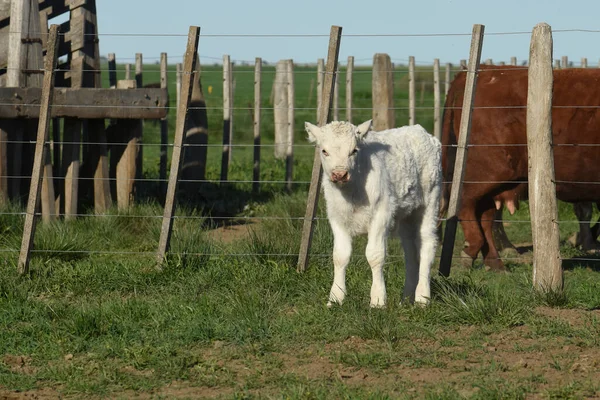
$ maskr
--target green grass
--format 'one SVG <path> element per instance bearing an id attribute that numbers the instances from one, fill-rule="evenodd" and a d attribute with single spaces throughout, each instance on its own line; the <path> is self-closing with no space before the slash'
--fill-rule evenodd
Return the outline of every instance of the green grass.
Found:
<path id="1" fill-rule="evenodd" d="M 544 398 L 575 398 L 598 395 L 597 365 L 579 354 L 597 355 L 599 331 L 600 283 L 596 261 L 571 259 L 565 271 L 565 291 L 542 297 L 531 289 L 532 266 L 515 259 L 509 263 L 511 274 L 494 274 L 481 269 L 466 270 L 455 264 L 450 279 L 433 278 L 432 303 L 426 308 L 400 303 L 404 276 L 401 246 L 396 240 L 390 241 L 386 273 L 389 303 L 385 309 L 369 309 L 370 271 L 364 257 L 365 238 L 357 239 L 347 278 L 348 296 L 343 306 L 325 307 L 332 276 L 331 256 L 332 238 L 321 201 L 308 270 L 301 275 L 295 271 L 308 186 L 298 183 L 290 194 L 279 184 L 263 184 L 261 194 L 253 195 L 247 182 L 220 186 L 206 183 L 201 205 L 181 204 L 174 225 L 171 251 L 162 271 L 154 268 L 163 208 L 153 195 L 155 183 L 143 186 L 135 206 L 125 211 L 110 209 L 105 216 L 88 215 L 72 221 L 38 225 L 30 274 L 22 277 L 15 273 L 24 219 L 20 205 L 6 205 L 0 216 L 0 394 L 42 390 L 61 396 L 128 398 L 138 394 L 153 398 L 196 397 L 321 399 L 334 398 L 512 399 L 533 396 Z M 208 95 L 210 143 L 219 143 L 219 67 L 203 67 L 203 86 L 213 85 L 212 95 Z M 217 216 L 250 223 L 251 234 L 239 241 L 226 242 L 213 235 Z M 530 241 L 528 215 L 526 203 L 515 216 L 506 216 L 508 234 L 516 242 Z M 230 174 L 231 180 L 247 180 L 251 178 L 252 150 L 235 149 Z M 299 108 L 310 108 L 317 98 L 306 91 L 316 74 L 305 66 L 297 70 Z M 295 161 L 295 181 L 308 180 L 312 165 L 312 147 L 297 147 Z M 282 180 L 285 166 L 264 149 L 262 179 Z M 355 79 L 356 103 L 369 108 L 370 71 L 364 71 L 365 78 Z M 241 112 L 234 124 L 239 144 L 251 142 L 251 128 Z M 217 179 L 220 171 L 219 148 L 210 150 L 207 177 Z M 157 152 L 145 150 L 145 177 L 157 177 Z M 572 322 L 540 312 L 547 307 L 577 314 L 581 319 Z M 147 122 L 143 143 L 158 143 L 156 128 Z M 248 82 L 242 82 L 244 67 L 238 67 L 238 91 L 250 98 Z M 314 121 L 313 110 L 297 112 L 297 133 L 305 119 Z M 561 203 L 560 220 L 575 220 L 571 207 Z M 564 241 L 577 227 L 561 223 L 561 237 Z M 265 144 L 272 140 L 272 123 L 265 117 Z M 563 244 L 561 250 L 570 257 L 580 257 L 584 254 Z M 568 372 L 568 378 L 557 380 L 555 374 Z M 296 143 L 304 144 L 303 134 L 296 135 Z M 370 118 L 367 111 L 356 120 Z M 239 107 L 246 101 L 240 94 Z"/>

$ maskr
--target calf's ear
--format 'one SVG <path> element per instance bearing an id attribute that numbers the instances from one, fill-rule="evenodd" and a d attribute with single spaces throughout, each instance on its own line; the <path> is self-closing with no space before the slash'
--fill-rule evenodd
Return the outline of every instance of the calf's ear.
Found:
<path id="1" fill-rule="evenodd" d="M 372 126 L 372 119 L 365 122 L 364 122 L 357 127 L 357 135 L 359 139 L 363 139 L 367 133 L 371 130 Z"/>
<path id="2" fill-rule="evenodd" d="M 318 143 L 321 135 L 321 130 L 319 127 L 308 122 L 305 122 L 305 128 L 308 134 L 308 138 L 309 142 L 313 143 L 316 142 Z"/>

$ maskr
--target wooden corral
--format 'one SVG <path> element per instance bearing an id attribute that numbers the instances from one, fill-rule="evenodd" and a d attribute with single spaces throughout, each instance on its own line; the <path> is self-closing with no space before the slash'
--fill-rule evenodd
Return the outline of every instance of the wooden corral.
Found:
<path id="1" fill-rule="evenodd" d="M 21 201 L 27 196 L 32 162 L 33 146 L 30 144 L 35 136 L 39 107 L 41 75 L 48 31 L 48 20 L 69 13 L 69 19 L 61 24 L 58 58 L 65 61 L 57 68 L 52 111 L 53 123 L 52 163 L 49 156 L 45 162 L 42 204 L 42 214 L 46 220 L 62 213 L 66 219 L 75 217 L 78 212 L 79 182 L 93 182 L 88 190 L 93 192 L 95 213 L 102 213 L 113 203 L 109 182 L 116 177 L 109 175 L 109 153 L 116 165 L 122 162 L 114 159 L 119 152 L 107 140 L 107 127 L 104 119 L 132 121 L 112 128 L 115 141 L 129 147 L 132 142 L 140 156 L 141 138 L 141 119 L 159 119 L 167 116 L 168 96 L 166 85 L 157 88 L 101 89 L 100 59 L 95 0 L 0 0 L 0 101 L 4 105 L 0 109 L 0 202 Z M 134 180 L 140 176 L 141 157 L 131 166 L 122 170 L 126 171 L 120 180 L 128 183 L 127 205 L 134 195 Z"/>

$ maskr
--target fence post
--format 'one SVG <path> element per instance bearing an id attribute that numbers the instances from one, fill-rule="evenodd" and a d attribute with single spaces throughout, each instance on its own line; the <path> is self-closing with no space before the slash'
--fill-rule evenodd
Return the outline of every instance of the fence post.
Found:
<path id="1" fill-rule="evenodd" d="M 440 108 L 441 103 L 440 88 L 440 63 L 438 58 L 435 58 L 433 67 L 434 77 L 434 135 L 437 139 L 441 140 L 441 117 Z"/>
<path id="2" fill-rule="evenodd" d="M 130 80 L 131 78 L 131 64 L 127 63 L 126 65 L 125 63 L 125 71 L 124 80 Z"/>
<path id="3" fill-rule="evenodd" d="M 460 206 L 462 191 L 462 184 L 467 156 L 467 148 L 469 140 L 471 125 L 471 114 L 473 110 L 474 98 L 476 89 L 477 75 L 479 69 L 484 30 L 484 25 L 475 24 L 473 28 L 469 61 L 467 72 L 464 97 L 460 125 L 456 157 L 446 223 L 439 270 L 442 275 L 447 277 L 450 273 L 451 266 L 457 227 L 458 227 L 458 212 Z"/>
<path id="4" fill-rule="evenodd" d="M 276 159 L 284 159 L 286 154 L 286 144 L 288 136 L 288 105 L 289 101 L 288 96 L 288 91 L 287 80 L 288 76 L 287 71 L 287 60 L 279 60 L 276 65 L 276 70 L 274 84 L 274 134 L 275 138 L 274 155 Z"/>
<path id="5" fill-rule="evenodd" d="M 226 181 L 228 178 L 228 172 L 231 149 L 231 135 L 233 127 L 232 114 L 232 99 L 231 64 L 229 55 L 224 55 L 223 58 L 223 144 L 221 166 L 221 181 Z"/>
<path id="6" fill-rule="evenodd" d="M 176 125 L 171 165 L 163 218 L 157 254 L 157 267 L 161 268 L 166 256 L 166 252 L 169 250 L 172 231 L 173 219 L 175 211 L 175 199 L 179 177 L 179 172 L 181 168 L 183 147 L 185 140 L 185 136 L 186 114 L 191 100 L 193 88 L 193 75 L 197 65 L 197 52 L 200 33 L 200 27 L 189 26 L 188 40 L 184 59 L 182 83 L 181 100 L 177 110 Z"/>
<path id="7" fill-rule="evenodd" d="M 552 144 L 552 101 L 553 79 L 552 60 L 553 44 L 551 27 L 545 23 L 540 23 L 534 27 L 531 40 L 528 76 L 527 129 L 529 172 L 529 197 L 534 255 L 533 260 L 533 284 L 535 288 L 544 292 L 562 290 L 563 280 L 560 255 L 558 218 Z"/>
<path id="8" fill-rule="evenodd" d="M 339 68 L 336 72 L 335 76 L 333 100 L 333 120 L 338 121 L 339 119 Z"/>
<path id="9" fill-rule="evenodd" d="M 288 192 L 291 192 L 293 181 L 293 152 L 294 136 L 295 104 L 294 69 L 293 60 L 286 60 L 287 78 L 287 85 L 288 115 L 288 131 L 286 143 L 286 185 Z"/>
<path id="10" fill-rule="evenodd" d="M 445 95 L 446 97 L 449 89 L 451 74 L 451 65 L 450 63 L 446 63 L 445 72 Z"/>
<path id="11" fill-rule="evenodd" d="M 512 56 L 510 60 L 510 65 L 512 66 L 516 66 L 517 64 L 517 57 L 513 56 Z"/>
<path id="12" fill-rule="evenodd" d="M 317 61 L 317 116 L 316 114 L 317 121 L 320 121 L 320 114 L 323 96 L 322 95 L 323 88 L 324 66 L 324 59 L 320 58 Z"/>
<path id="13" fill-rule="evenodd" d="M 569 68 L 569 64 L 568 55 L 567 57 L 566 55 L 561 57 L 561 64 L 563 69 L 568 68 Z"/>
<path id="14" fill-rule="evenodd" d="M 315 148 L 314 159 L 311 180 L 307 201 L 307 207 L 304 219 L 297 269 L 298 272 L 304 272 L 308 264 L 308 257 L 314 230 L 314 220 L 316 215 L 318 204 L 318 197 L 321 185 L 321 161 L 319 149 Z M 331 26 L 330 39 L 328 49 L 327 65 L 326 69 L 327 73 L 324 77 L 323 94 L 324 103 L 322 101 L 319 113 L 320 117 L 318 121 L 319 126 L 325 125 L 330 118 L 330 110 L 333 100 L 332 96 L 333 92 L 334 76 L 337 69 L 342 28 L 338 26 Z"/>
<path id="15" fill-rule="evenodd" d="M 181 86 L 182 70 L 182 64 L 177 62 L 176 67 L 176 107 L 179 107 L 180 97 Z"/>
<path id="16" fill-rule="evenodd" d="M 160 120 L 160 134 L 161 140 L 159 166 L 159 194 L 161 198 L 166 194 L 166 176 L 168 156 L 168 116 L 166 116 Z M 161 53 L 160 66 L 160 84 L 161 88 L 166 89 L 168 88 L 168 70 L 167 72 L 168 64 L 167 53 Z"/>
<path id="17" fill-rule="evenodd" d="M 262 62 L 262 58 L 256 58 L 255 61 L 254 95 L 254 156 L 253 179 L 253 191 L 256 195 L 260 190 L 260 148 L 261 140 L 260 133 L 261 111 L 261 84 Z"/>
<path id="18" fill-rule="evenodd" d="M 587 62 L 587 58 L 583 57 L 581 59 L 581 68 L 587 68 L 588 64 Z"/>
<path id="19" fill-rule="evenodd" d="M 373 122 L 373 129 L 377 131 L 393 128 L 395 124 L 393 88 L 393 74 L 391 60 L 389 54 L 379 53 L 375 53 L 373 61 L 372 86 Z"/>
<path id="20" fill-rule="evenodd" d="M 409 82 L 409 125 L 414 125 L 416 121 L 415 118 L 415 60 L 414 56 L 409 56 L 409 64 L 408 68 Z"/>
<path id="21" fill-rule="evenodd" d="M 48 149 L 46 145 L 50 123 L 50 106 L 53 100 L 54 82 L 55 71 L 57 59 L 58 43 L 58 25 L 51 25 L 49 32 L 47 52 L 44 68 L 44 73 L 40 103 L 40 112 L 31 182 L 27 206 L 18 266 L 18 270 L 21 275 L 28 273 L 29 269 L 30 253 L 33 246 L 36 224 L 36 220 L 35 213 L 38 206 L 40 197 L 43 165 L 45 154 Z"/>
<path id="22" fill-rule="evenodd" d="M 109 53 L 108 56 L 109 84 L 110 88 L 116 88 L 117 79 L 116 66 L 116 58 L 115 53 Z"/>
<path id="23" fill-rule="evenodd" d="M 348 58 L 346 74 L 346 119 L 348 122 L 352 122 L 352 112 L 353 82 L 354 56 L 349 56 Z"/>

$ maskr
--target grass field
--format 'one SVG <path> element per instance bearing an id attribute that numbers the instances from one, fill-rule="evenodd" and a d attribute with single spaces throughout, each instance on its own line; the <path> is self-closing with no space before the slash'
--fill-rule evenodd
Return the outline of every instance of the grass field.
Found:
<path id="1" fill-rule="evenodd" d="M 600 398 L 600 267 L 594 256 L 582 254 L 565 242 L 577 225 L 561 223 L 562 254 L 565 259 L 565 291 L 544 296 L 531 291 L 532 265 L 527 255 L 506 261 L 511 273 L 495 275 L 480 268 L 464 269 L 456 258 L 450 279 L 433 278 L 432 304 L 425 308 L 399 304 L 404 275 L 400 243 L 391 241 L 385 272 L 390 306 L 375 310 L 369 308 L 370 271 L 364 257 L 365 239 L 357 240 L 348 275 L 348 299 L 342 307 L 325 308 L 332 275 L 331 257 L 332 237 L 321 206 L 307 273 L 297 274 L 295 266 L 308 185 L 298 183 L 292 193 L 286 193 L 280 183 L 263 184 L 260 195 L 250 194 L 251 184 L 205 185 L 206 210 L 187 205 L 178 208 L 170 255 L 163 271 L 153 268 L 163 210 L 153 195 L 156 183 L 146 183 L 136 206 L 126 211 L 110 210 L 106 216 L 86 216 L 73 221 L 38 226 L 29 277 L 16 276 L 16 263 L 23 223 L 22 206 L 6 206 L 0 216 L 0 397 L 9 399 L 32 398 L 169 398 L 410 399 L 531 399 Z M 314 121 L 315 96 L 307 92 L 315 70 L 304 66 L 296 71 L 297 92 L 295 181 L 309 180 L 313 149 L 304 145 L 303 120 Z M 249 113 L 242 109 L 252 97 L 252 67 L 237 68 L 235 142 L 250 143 L 252 134 Z M 203 84 L 209 109 L 210 144 L 218 144 L 221 137 L 220 67 L 203 66 Z M 528 245 L 531 239 L 526 202 L 515 216 L 506 216 L 508 234 L 516 243 Z M 363 70 L 364 78 L 355 78 L 355 106 L 362 109 L 355 123 L 370 117 L 370 70 Z M 235 148 L 231 180 L 251 180 L 252 149 Z M 265 146 L 261 179 L 283 181 L 284 167 Z M 144 149 L 144 177 L 157 178 L 158 147 Z M 210 147 L 207 179 L 219 179 L 220 149 Z M 272 143 L 272 114 L 264 111 L 263 143 Z M 405 107 L 404 72 L 397 70 L 398 107 Z M 158 143 L 158 129 L 146 122 L 144 144 Z M 217 213 L 231 217 L 232 226 L 215 228 L 210 215 Z M 576 220 L 569 205 L 560 203 L 560 221 Z M 433 122 L 423 110 L 418 120 L 429 130 Z M 147 65 L 144 80 L 151 83 L 154 65 Z M 270 85 L 265 81 L 264 104 L 268 109 Z M 462 241 L 459 233 L 455 254 L 459 255 Z M 407 120 L 398 109 L 397 124 Z M 425 93 L 424 105 L 431 101 L 431 93 Z"/>

